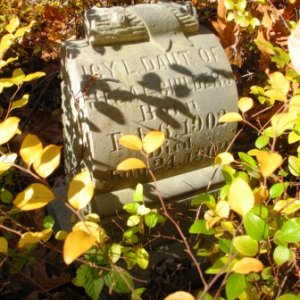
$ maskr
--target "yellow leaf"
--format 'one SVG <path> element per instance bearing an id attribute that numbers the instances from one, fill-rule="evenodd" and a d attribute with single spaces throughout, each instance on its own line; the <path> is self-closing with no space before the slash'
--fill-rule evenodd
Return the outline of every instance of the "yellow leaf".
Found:
<path id="1" fill-rule="evenodd" d="M 31 134 L 27 134 L 27 135 L 24 139 L 21 145 L 20 151 L 20 155 L 25 163 L 29 166 L 40 156 L 43 150 L 42 142 L 40 140 L 36 135 Z"/>
<path id="2" fill-rule="evenodd" d="M 26 82 L 27 82 L 38 79 L 41 77 L 45 76 L 46 74 L 43 72 L 36 72 L 34 73 L 33 73 L 26 75 L 23 81 Z"/>
<path id="3" fill-rule="evenodd" d="M 257 35 L 257 40 L 256 38 L 255 42 L 259 50 L 267 56 L 271 55 L 275 55 L 275 53 L 274 48 L 270 42 L 265 39 L 263 33 L 259 31 Z"/>
<path id="4" fill-rule="evenodd" d="M 22 69 L 20 68 L 14 70 L 12 76 L 10 80 L 13 84 L 17 85 L 21 85 L 24 81 L 25 77 L 25 75 Z"/>
<path id="5" fill-rule="evenodd" d="M 146 135 L 143 140 L 143 147 L 144 151 L 148 154 L 153 152 L 157 149 L 161 147 L 164 142 L 165 138 L 165 136 L 163 132 L 159 131 L 152 131 L 147 134 Z"/>
<path id="6" fill-rule="evenodd" d="M 29 94 L 25 94 L 21 99 L 17 100 L 12 103 L 11 110 L 18 108 L 24 107 L 28 102 L 29 98 Z"/>
<path id="7" fill-rule="evenodd" d="M 245 257 L 235 263 L 232 268 L 232 271 L 241 274 L 248 274 L 252 272 L 259 272 L 263 270 L 264 268 L 264 267 L 261 261 L 257 259 L 249 257 Z"/>
<path id="8" fill-rule="evenodd" d="M 278 91 L 279 91 L 286 96 L 290 88 L 290 83 L 282 73 L 278 72 L 275 72 L 269 75 L 269 83 L 271 84 L 272 88 Z"/>
<path id="9" fill-rule="evenodd" d="M 123 146 L 129 149 L 134 150 L 141 151 L 142 149 L 142 143 L 141 139 L 137 136 L 133 135 L 124 135 L 119 139 L 119 143 Z"/>
<path id="10" fill-rule="evenodd" d="M 8 244 L 7 240 L 3 237 L 0 237 L 0 253 L 2 253 L 7 254 L 8 248 Z"/>
<path id="11" fill-rule="evenodd" d="M 0 56 L 1 60 L 7 50 L 12 45 L 14 38 L 13 34 L 6 34 L 1 38 L 0 47 Z"/>
<path id="12" fill-rule="evenodd" d="M 1 145 L 8 142 L 15 134 L 21 134 L 21 132 L 18 128 L 18 125 L 20 121 L 20 119 L 16 117 L 9 117 L 4 121 L 0 123 L 0 145 Z"/>
<path id="13" fill-rule="evenodd" d="M 297 114 L 294 112 L 290 112 L 286 113 L 279 113 L 272 116 L 271 120 L 271 124 L 275 134 L 278 136 L 280 136 L 286 130 L 291 130 L 293 127 L 297 119 Z"/>
<path id="14" fill-rule="evenodd" d="M 295 95 L 297 96 L 293 96 L 290 100 L 288 105 L 289 107 L 289 112 L 296 112 L 298 116 L 299 114 L 300 116 L 300 95 Z"/>
<path id="15" fill-rule="evenodd" d="M 228 164 L 232 163 L 234 160 L 234 158 L 232 154 L 228 152 L 223 152 L 219 154 L 218 154 L 215 159 L 215 164 L 225 165 Z"/>
<path id="16" fill-rule="evenodd" d="M 5 66 L 10 63 L 18 59 L 17 57 L 13 58 L 11 58 L 13 57 L 9 58 L 6 60 L 2 60 L 0 59 L 0 70 Z M 1 52 L 2 52 L 0 49 L 0 56 L 1 58 Z"/>
<path id="17" fill-rule="evenodd" d="M 106 233 L 105 233 L 104 229 L 97 224 L 93 222 L 89 221 L 82 221 L 78 222 L 73 226 L 72 231 L 76 231 L 78 230 L 83 231 L 95 237 L 96 241 L 100 244 L 103 244 L 107 237 Z"/>
<path id="18" fill-rule="evenodd" d="M 259 151 L 256 153 L 256 157 L 259 163 L 260 170 L 263 176 L 263 177 L 267 177 L 273 174 L 274 171 L 281 165 L 283 160 L 281 155 L 275 152 Z"/>
<path id="19" fill-rule="evenodd" d="M 248 151 L 247 154 L 251 156 L 256 156 L 256 153 L 260 150 L 256 149 L 252 149 Z"/>
<path id="20" fill-rule="evenodd" d="M 59 166 L 61 155 L 61 146 L 51 145 L 47 145 L 49 146 L 45 147 L 38 157 L 34 160 L 33 165 L 33 167 L 37 174 L 43 178 L 45 178 L 52 174 L 55 169 Z"/>
<path id="21" fill-rule="evenodd" d="M 16 32 L 14 31 L 19 27 L 20 23 L 18 18 L 17 17 L 13 17 L 12 20 L 11 18 L 9 24 L 5 26 L 5 29 L 10 33 Z"/>
<path id="22" fill-rule="evenodd" d="M 65 263 L 69 265 L 70 264 L 80 256 L 90 249 L 95 243 L 96 241 L 95 237 L 85 232 L 80 230 L 70 232 L 65 240 L 65 242 L 63 248 L 63 258 Z"/>
<path id="23" fill-rule="evenodd" d="M 11 84 L 10 78 L 0 78 L 0 90 L 2 93 L 3 88 L 7 88 L 12 86 L 13 84 L 12 82 Z"/>
<path id="24" fill-rule="evenodd" d="M 178 291 L 176 292 L 175 292 L 171 294 L 164 298 L 164 300 L 195 300 L 195 299 L 190 293 L 183 291 Z"/>
<path id="25" fill-rule="evenodd" d="M 24 190 L 18 194 L 13 202 L 15 206 L 24 211 L 37 209 L 45 206 L 51 201 L 55 198 L 53 192 L 46 186 L 42 184 L 36 183 L 29 185 L 25 190 Z"/>
<path id="26" fill-rule="evenodd" d="M 22 248 L 28 244 L 33 244 L 37 243 L 41 241 L 45 242 L 49 240 L 53 232 L 53 231 L 50 227 L 49 229 L 45 229 L 41 232 L 27 232 L 21 236 L 20 241 L 19 239 L 18 247 Z"/>
<path id="27" fill-rule="evenodd" d="M 14 35 L 15 38 L 18 38 L 23 37 L 25 33 L 30 31 L 30 30 L 34 23 L 35 25 L 36 21 L 31 21 L 29 25 L 27 26 L 22 27 L 17 30 Z"/>
<path id="28" fill-rule="evenodd" d="M 52 228 L 49 228 L 45 229 L 41 232 L 39 234 L 40 240 L 44 242 L 47 242 L 51 237 L 53 232 Z"/>
<path id="29" fill-rule="evenodd" d="M 247 97 L 243 97 L 239 99 L 238 104 L 239 110 L 243 112 L 244 113 L 251 109 L 253 107 L 254 103 L 252 99 L 253 98 Z"/>
<path id="30" fill-rule="evenodd" d="M 266 200 L 269 198 L 269 193 L 268 188 L 264 185 L 262 184 L 252 192 L 254 192 L 255 201 L 255 205 L 260 205 Z"/>
<path id="31" fill-rule="evenodd" d="M 69 233 L 63 230 L 59 230 L 55 235 L 55 239 L 60 240 L 65 240 L 68 234 Z"/>
<path id="32" fill-rule="evenodd" d="M 40 242 L 40 236 L 39 232 L 26 232 L 26 233 L 22 235 L 18 243 L 18 247 L 21 248 L 22 248 L 28 244 L 35 244 L 39 242 Z"/>
<path id="33" fill-rule="evenodd" d="M 17 157 L 17 154 L 15 153 L 8 153 L 10 154 L 5 154 L 0 157 L 0 175 L 5 172 L 9 169 L 10 169 L 12 165 L 15 161 Z"/>
<path id="34" fill-rule="evenodd" d="M 266 91 L 265 91 L 264 95 L 271 99 L 279 101 L 286 101 L 287 99 L 285 94 L 284 94 L 280 91 L 274 89 L 270 89 Z"/>
<path id="35" fill-rule="evenodd" d="M 222 200 L 218 202 L 216 206 L 215 211 L 218 216 L 222 218 L 228 218 L 230 211 L 230 206 L 228 202 L 226 201 L 222 201 Z"/>
<path id="36" fill-rule="evenodd" d="M 231 113 L 227 113 L 223 115 L 222 115 L 218 121 L 220 123 L 237 122 L 238 122 L 243 120 L 243 118 L 239 113 L 233 112 L 229 112 Z"/>
<path id="37" fill-rule="evenodd" d="M 230 186 L 229 191 L 228 198 L 228 202 L 231 208 L 236 212 L 242 216 L 244 216 L 251 210 L 254 205 L 254 196 L 253 192 L 248 184 L 243 179 L 239 178 L 235 178 Z"/>
<path id="38" fill-rule="evenodd" d="M 117 170 L 120 171 L 126 171 L 134 169 L 139 169 L 146 168 L 146 166 L 143 161 L 139 160 L 141 159 L 131 158 L 130 158 L 123 160 L 119 165 L 118 163 Z"/>
<path id="39" fill-rule="evenodd" d="M 71 181 L 69 185 L 68 194 L 68 202 L 76 209 L 83 209 L 91 200 L 93 196 L 94 192 L 94 185 L 89 172 L 90 171 L 86 170 L 76 175 Z"/>
<path id="40" fill-rule="evenodd" d="M 288 135 L 288 143 L 291 144 L 292 144 L 299 141 L 300 139 L 300 135 L 298 135 L 295 131 L 291 131 Z"/>

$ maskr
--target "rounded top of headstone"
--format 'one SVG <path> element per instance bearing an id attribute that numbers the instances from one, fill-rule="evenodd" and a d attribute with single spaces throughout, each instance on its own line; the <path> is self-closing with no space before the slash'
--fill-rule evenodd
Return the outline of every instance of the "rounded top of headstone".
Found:
<path id="1" fill-rule="evenodd" d="M 94 7 L 86 11 L 85 18 L 85 26 L 86 36 L 91 46 L 95 47 L 120 43 L 144 41 L 149 40 L 153 40 L 157 42 L 158 37 L 163 35 L 164 37 L 180 33 L 189 34 L 196 33 L 199 29 L 199 25 L 196 13 L 192 8 L 189 2 L 180 3 L 167 2 L 163 1 L 156 4 L 142 4 L 126 7 L 120 7 L 102 8 Z"/>

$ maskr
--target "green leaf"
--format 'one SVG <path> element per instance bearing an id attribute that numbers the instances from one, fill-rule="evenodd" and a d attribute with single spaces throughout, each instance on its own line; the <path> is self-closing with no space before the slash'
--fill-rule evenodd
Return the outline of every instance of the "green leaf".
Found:
<path id="1" fill-rule="evenodd" d="M 137 235 L 135 234 L 138 232 L 138 228 L 137 227 L 133 227 L 128 229 L 123 233 L 123 238 L 126 243 L 133 244 L 139 242 L 139 239 Z"/>
<path id="2" fill-rule="evenodd" d="M 8 204 L 12 202 L 13 198 L 13 196 L 11 192 L 4 188 L 1 189 L 0 197 L 1 201 L 6 204 Z"/>
<path id="3" fill-rule="evenodd" d="M 295 295 L 290 293 L 282 295 L 276 299 L 279 300 L 299 300 L 300 298 L 300 296 L 299 295 Z"/>
<path id="4" fill-rule="evenodd" d="M 268 235 L 269 231 L 268 225 L 266 223 L 262 218 L 258 216 L 252 211 L 249 211 L 244 217 L 244 225 L 247 235 L 258 241 L 260 241 L 266 239 Z"/>
<path id="5" fill-rule="evenodd" d="M 104 281 L 99 274 L 99 270 L 93 268 L 86 264 L 82 264 L 77 270 L 76 272 L 76 276 L 72 281 L 73 284 L 77 286 L 82 287 L 84 288 L 86 293 L 90 298 L 94 300 L 98 300 L 104 285 Z"/>
<path id="6" fill-rule="evenodd" d="M 220 190 L 219 195 L 221 200 L 225 200 L 227 199 L 230 187 L 230 185 L 228 184 L 224 185 Z"/>
<path id="7" fill-rule="evenodd" d="M 243 152 L 238 152 L 238 155 L 241 161 L 245 163 L 247 165 L 251 167 L 251 170 L 257 168 L 257 164 L 255 160 L 249 155 Z"/>
<path id="8" fill-rule="evenodd" d="M 140 222 L 141 216 L 139 215 L 132 215 L 128 218 L 127 222 L 127 226 L 131 227 L 134 226 L 138 225 Z"/>
<path id="9" fill-rule="evenodd" d="M 271 199 L 273 199 L 278 197 L 282 195 L 285 189 L 285 184 L 283 183 L 277 183 L 273 185 L 272 185 L 269 191 L 269 192 Z"/>
<path id="10" fill-rule="evenodd" d="M 284 223 L 280 230 L 277 231 L 274 236 L 275 242 L 278 241 L 276 242 L 283 243 L 281 242 L 288 243 L 295 243 L 300 241 L 300 218 L 293 218 Z"/>
<path id="11" fill-rule="evenodd" d="M 135 253 L 132 251 L 128 251 L 123 254 L 123 258 L 125 261 L 127 265 L 127 269 L 130 270 L 136 265 L 136 253 Z"/>
<path id="12" fill-rule="evenodd" d="M 261 149 L 267 146 L 269 142 L 270 138 L 266 136 L 262 136 L 264 135 L 260 136 L 256 139 L 255 144 L 255 145 L 257 149 Z"/>
<path id="13" fill-rule="evenodd" d="M 212 229 L 207 229 L 206 226 L 206 221 L 204 220 L 196 220 L 191 226 L 189 230 L 189 233 L 194 234 L 203 234 L 210 235 L 214 234 L 214 230 Z"/>
<path id="14" fill-rule="evenodd" d="M 158 221 L 158 217 L 157 213 L 153 212 L 148 213 L 150 214 L 145 215 L 144 220 L 145 218 L 145 224 L 150 228 L 154 228 L 156 225 Z"/>
<path id="15" fill-rule="evenodd" d="M 131 214 L 136 214 L 137 212 L 137 211 L 139 204 L 137 203 L 128 203 L 124 205 L 123 204 L 123 209 L 127 212 Z"/>
<path id="16" fill-rule="evenodd" d="M 117 293 L 130 293 L 133 288 L 134 290 L 134 284 L 131 277 L 128 272 L 123 269 L 118 267 L 117 269 L 113 269 L 104 276 L 105 283 L 109 288 Z"/>
<path id="17" fill-rule="evenodd" d="M 139 289 L 135 289 L 132 293 L 131 296 L 131 300 L 140 300 L 141 298 L 141 296 L 146 289 L 147 288 L 137 288 Z"/>
<path id="18" fill-rule="evenodd" d="M 109 250 L 109 252 L 112 262 L 115 263 L 118 261 L 121 256 L 122 250 L 122 246 L 119 244 L 113 243 Z"/>
<path id="19" fill-rule="evenodd" d="M 224 178 L 224 179 L 227 183 L 231 183 L 234 177 L 234 175 L 236 172 L 236 170 L 231 167 L 227 165 L 223 166 L 222 170 L 222 174 Z"/>
<path id="20" fill-rule="evenodd" d="M 289 171 L 290 171 L 292 175 L 296 176 L 300 176 L 300 159 L 298 157 L 294 156 L 289 156 L 288 159 L 288 165 Z"/>
<path id="21" fill-rule="evenodd" d="M 2 253 L 7 254 L 8 250 L 8 240 L 7 242 L 6 238 L 2 237 L 0 237 L 0 253 Z"/>
<path id="22" fill-rule="evenodd" d="M 280 266 L 291 259 L 292 254 L 289 248 L 280 245 L 276 247 L 273 254 L 273 258 L 276 264 Z"/>
<path id="23" fill-rule="evenodd" d="M 234 300 L 240 296 L 243 293 L 247 286 L 247 281 L 245 275 L 242 274 L 232 273 L 228 278 L 226 282 L 225 290 L 226 292 L 227 300 Z"/>
<path id="24" fill-rule="evenodd" d="M 264 220 L 266 220 L 269 214 L 268 208 L 266 206 L 262 205 L 255 205 L 251 211 L 258 216 Z"/>
<path id="25" fill-rule="evenodd" d="M 213 265 L 204 272 L 207 274 L 218 274 L 222 269 L 222 273 L 229 271 L 231 267 L 231 265 L 235 263 L 237 261 L 235 260 L 234 260 L 229 264 L 227 268 L 224 268 L 224 266 L 228 263 L 229 259 L 229 257 L 228 256 L 224 256 L 220 258 L 219 258 Z"/>
<path id="26" fill-rule="evenodd" d="M 142 269 L 146 269 L 148 267 L 149 261 L 149 255 L 147 251 L 143 248 L 139 248 L 136 252 L 136 262 L 139 266 Z"/>
<path id="27" fill-rule="evenodd" d="M 139 183 L 138 183 L 134 192 L 133 197 L 134 201 L 137 202 L 143 202 L 143 185 Z"/>
<path id="28" fill-rule="evenodd" d="M 270 280 L 274 281 L 275 279 L 273 275 L 273 271 L 272 267 L 268 267 L 264 268 L 264 269 L 261 274 L 261 278 L 264 280 L 268 281 L 272 281 Z"/>
<path id="29" fill-rule="evenodd" d="M 49 215 L 45 217 L 43 221 L 43 227 L 47 229 L 48 228 L 53 228 L 53 227 L 55 223 L 55 221 L 53 217 Z"/>
<path id="30" fill-rule="evenodd" d="M 241 235 L 243 236 L 238 236 L 233 240 L 233 244 L 237 251 L 243 255 L 248 256 L 254 256 L 257 254 L 258 250 L 258 242 L 254 239 L 247 235 Z"/>
<path id="31" fill-rule="evenodd" d="M 204 293 L 206 294 L 204 295 L 203 296 L 204 292 L 205 291 L 201 290 L 197 293 L 197 295 L 196 299 L 211 300 L 213 300 L 212 296 L 208 293 Z M 219 297 L 217 300 L 221 300 L 223 299 Z M 179 298 L 178 300 L 180 300 Z"/>
<path id="32" fill-rule="evenodd" d="M 198 206 L 204 203 L 205 204 L 210 208 L 214 208 L 215 206 L 215 199 L 213 195 L 207 193 L 203 193 L 199 195 L 192 199 L 191 204 L 193 206 Z"/>
<path id="33" fill-rule="evenodd" d="M 222 251 L 226 254 L 229 254 L 231 249 L 232 240 L 224 239 L 220 238 L 222 239 L 219 239 L 218 243 L 219 247 L 221 250 Z"/>

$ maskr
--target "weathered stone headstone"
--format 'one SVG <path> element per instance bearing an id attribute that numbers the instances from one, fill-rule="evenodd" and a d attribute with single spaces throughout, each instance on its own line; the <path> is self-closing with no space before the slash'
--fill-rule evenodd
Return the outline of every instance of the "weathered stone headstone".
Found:
<path id="1" fill-rule="evenodd" d="M 216 183 L 222 179 L 219 173 L 214 176 L 214 168 L 209 166 L 216 153 L 225 150 L 235 133 L 236 124 L 218 124 L 219 117 L 225 113 L 237 110 L 237 93 L 230 66 L 216 37 L 205 28 L 199 28 L 197 16 L 189 4 L 162 3 L 144 4 L 129 7 L 93 8 L 86 12 L 85 21 L 86 39 L 66 42 L 62 51 L 63 103 L 63 114 L 66 168 L 69 173 L 77 172 L 79 167 L 88 167 L 95 181 L 96 193 L 92 204 L 94 210 L 102 216 L 110 216 L 126 202 L 132 201 L 132 190 L 137 182 L 146 183 L 146 200 L 156 199 L 151 190 L 151 179 L 146 170 L 126 172 L 116 172 L 116 165 L 124 159 L 131 157 L 141 158 L 137 152 L 125 149 L 118 144 L 119 138 L 125 134 L 134 134 L 141 137 L 151 130 L 162 130 L 167 138 L 164 146 L 150 156 L 151 167 L 158 179 L 158 186 L 164 199 L 179 199 L 186 198 L 204 188 L 211 182 Z"/>

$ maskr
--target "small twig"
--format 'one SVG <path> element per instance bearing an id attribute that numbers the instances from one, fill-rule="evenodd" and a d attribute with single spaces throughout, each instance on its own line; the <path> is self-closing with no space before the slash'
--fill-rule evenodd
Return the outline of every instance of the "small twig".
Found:
<path id="1" fill-rule="evenodd" d="M 184 244 L 185 248 L 185 250 L 190 257 L 194 264 L 200 277 L 202 282 L 205 289 L 207 288 L 207 284 L 202 271 L 199 263 L 196 259 L 190 247 L 189 243 L 188 243 L 185 235 L 180 227 L 176 221 L 169 213 L 165 205 L 164 201 L 159 192 L 157 186 L 157 181 L 155 176 L 151 169 L 149 167 L 149 160 L 147 155 L 145 154 L 147 160 L 148 170 L 153 180 L 154 185 L 155 189 L 155 192 L 160 202 L 163 212 L 163 213 L 168 220 L 172 223 L 180 236 L 181 239 Z"/>

